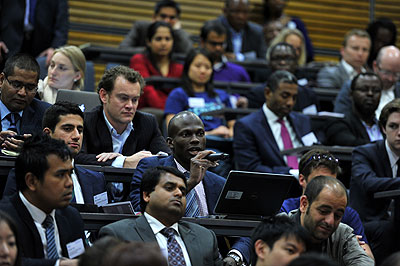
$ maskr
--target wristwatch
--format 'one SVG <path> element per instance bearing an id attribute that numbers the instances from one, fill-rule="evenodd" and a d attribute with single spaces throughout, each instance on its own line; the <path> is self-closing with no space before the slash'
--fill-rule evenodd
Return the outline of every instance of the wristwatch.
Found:
<path id="1" fill-rule="evenodd" d="M 232 252 L 230 253 L 229 253 L 226 255 L 234 259 L 236 263 L 237 266 L 241 266 L 242 264 L 242 259 L 236 254 Z"/>

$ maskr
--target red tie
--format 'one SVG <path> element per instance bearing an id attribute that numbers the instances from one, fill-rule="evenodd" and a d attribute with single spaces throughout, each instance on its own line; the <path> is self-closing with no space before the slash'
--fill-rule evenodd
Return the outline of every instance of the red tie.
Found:
<path id="1" fill-rule="evenodd" d="M 293 147 L 293 145 L 287 128 L 282 118 L 277 121 L 281 124 L 281 135 L 285 150 L 288 149 L 292 149 Z M 298 169 L 298 160 L 296 156 L 287 156 L 287 165 L 293 169 Z"/>

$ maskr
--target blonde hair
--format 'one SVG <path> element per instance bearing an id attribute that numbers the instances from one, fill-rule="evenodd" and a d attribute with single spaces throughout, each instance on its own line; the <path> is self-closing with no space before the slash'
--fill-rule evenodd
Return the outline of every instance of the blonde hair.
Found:
<path id="1" fill-rule="evenodd" d="M 86 60 L 84 55 L 80 48 L 71 45 L 69 46 L 63 46 L 55 50 L 53 56 L 57 53 L 61 53 L 67 57 L 71 62 L 75 71 L 79 71 L 81 74 L 81 78 L 78 80 L 74 82 L 72 90 L 80 90 L 84 87 L 84 83 L 86 66 Z"/>
<path id="2" fill-rule="evenodd" d="M 284 28 L 272 41 L 271 40 L 270 47 L 272 47 L 281 42 L 287 42 L 285 41 L 288 36 L 292 34 L 297 35 L 301 40 L 302 41 L 300 57 L 299 55 L 298 59 L 298 66 L 302 66 L 306 64 L 306 60 L 307 54 L 305 46 L 305 40 L 303 35 L 302 32 L 297 29 Z M 269 58 L 269 51 L 268 50 L 267 55 L 267 61 Z"/>

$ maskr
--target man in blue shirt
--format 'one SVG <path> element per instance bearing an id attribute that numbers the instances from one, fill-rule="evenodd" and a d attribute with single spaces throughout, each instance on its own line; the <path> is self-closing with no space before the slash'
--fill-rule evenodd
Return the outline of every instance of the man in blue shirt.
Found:
<path id="1" fill-rule="evenodd" d="M 303 189 L 303 194 L 307 185 L 314 177 L 322 175 L 327 176 L 337 177 L 338 173 L 340 173 L 339 161 L 331 154 L 325 150 L 313 149 L 302 156 L 299 163 L 299 182 Z M 369 256 L 373 258 L 372 253 L 365 235 L 363 226 L 358 213 L 352 208 L 347 206 L 341 222 L 348 225 L 354 229 L 354 232 L 357 236 L 360 243 Z M 280 211 L 288 213 L 293 210 L 300 208 L 300 197 L 298 198 L 290 198 L 284 201 Z"/>

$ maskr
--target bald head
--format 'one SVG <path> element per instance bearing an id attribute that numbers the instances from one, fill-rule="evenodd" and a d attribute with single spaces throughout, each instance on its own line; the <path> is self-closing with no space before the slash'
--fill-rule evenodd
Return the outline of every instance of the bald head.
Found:
<path id="1" fill-rule="evenodd" d="M 311 205 L 312 203 L 319 195 L 324 189 L 326 189 L 333 192 L 338 198 L 345 196 L 346 196 L 346 201 L 348 201 L 348 197 L 346 188 L 343 184 L 342 182 L 335 178 L 330 176 L 317 176 L 309 182 L 304 193 L 307 197 L 309 204 Z"/>
<path id="2" fill-rule="evenodd" d="M 391 88 L 394 84 L 400 77 L 400 51 L 397 47 L 393 46 L 384 46 L 378 53 L 376 61 L 374 61 L 373 66 L 374 72 L 379 75 L 383 82 L 383 89 L 386 90 Z"/>
<path id="3" fill-rule="evenodd" d="M 197 124 L 201 124 L 204 129 L 204 127 L 203 123 L 201 120 L 197 115 L 192 112 L 188 111 L 183 111 L 173 116 L 168 125 L 168 136 L 170 137 L 174 137 L 179 130 L 179 129 L 185 125 Z"/>

